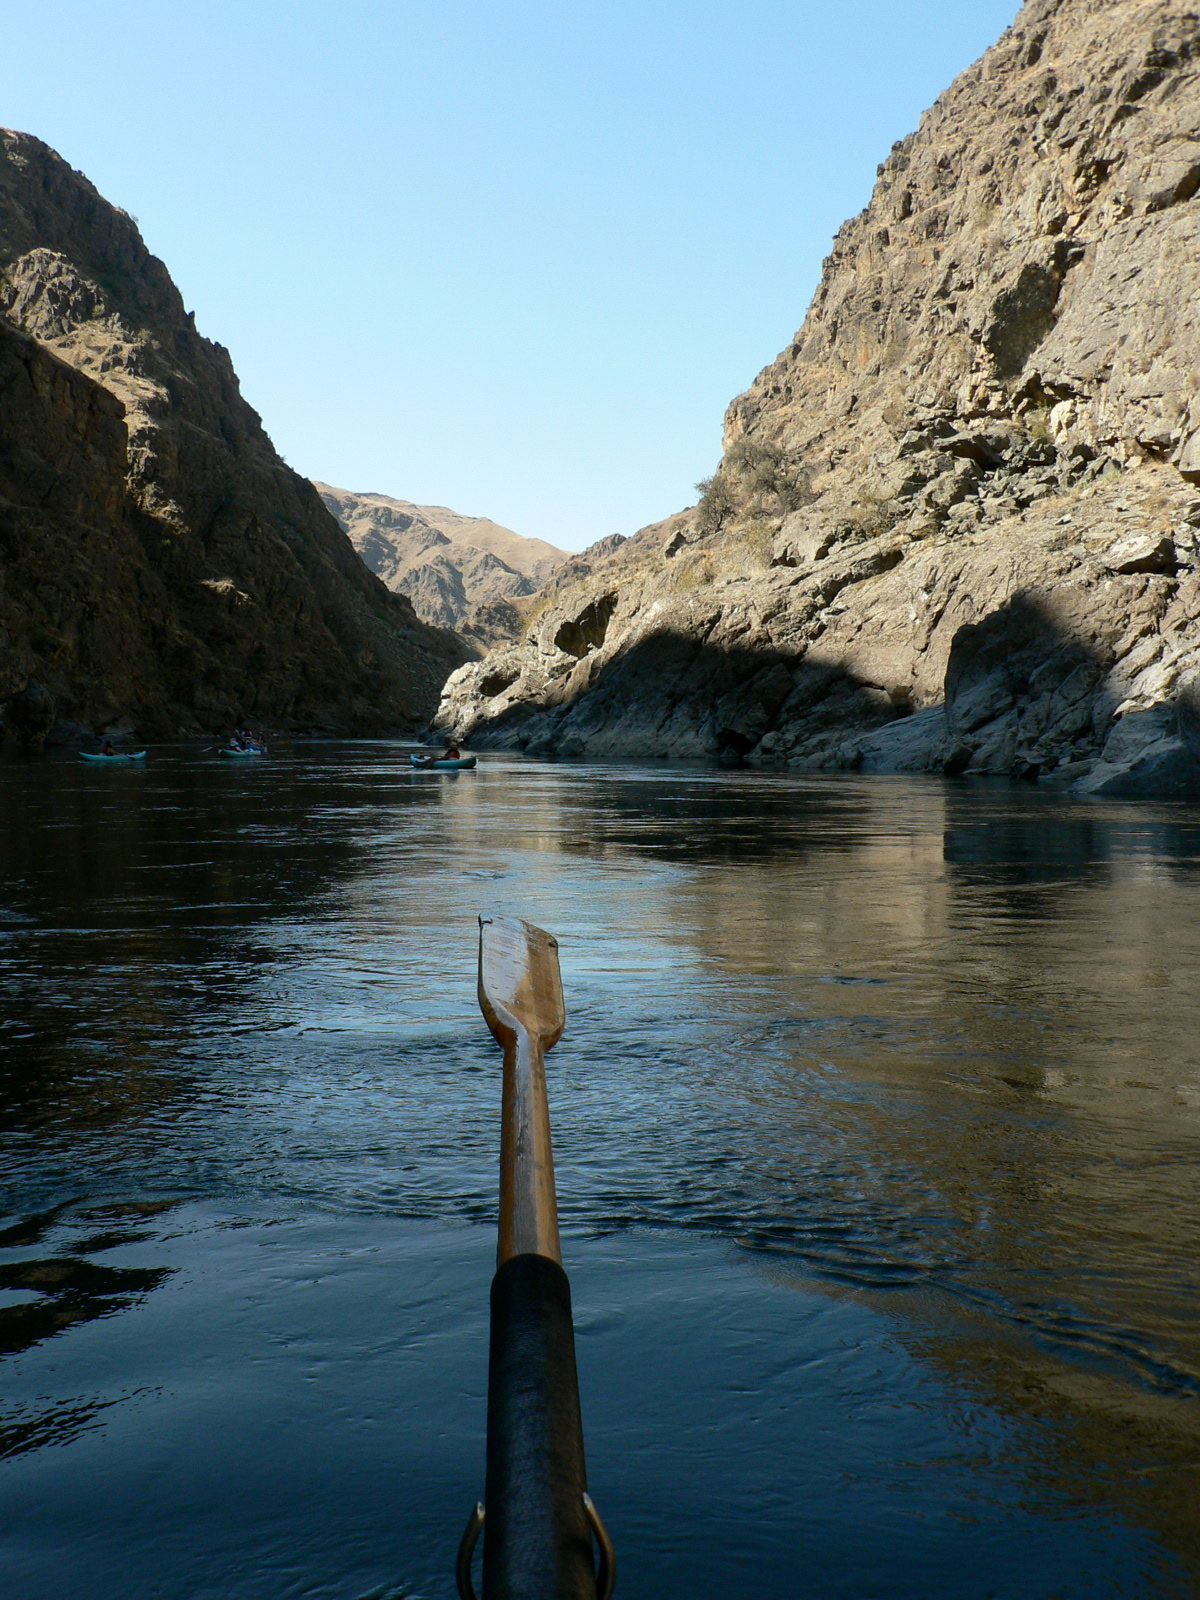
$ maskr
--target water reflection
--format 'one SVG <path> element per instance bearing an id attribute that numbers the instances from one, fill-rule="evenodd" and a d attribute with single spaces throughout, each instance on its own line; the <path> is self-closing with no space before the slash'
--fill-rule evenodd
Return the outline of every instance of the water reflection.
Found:
<path id="1" fill-rule="evenodd" d="M 169 1277 L 169 1269 L 136 1267 L 94 1259 L 143 1241 L 145 1222 L 167 1209 L 163 1204 L 132 1203 L 76 1209 L 65 1203 L 0 1229 L 0 1359 L 17 1355 L 82 1324 L 132 1309 Z M 64 1445 L 94 1426 L 114 1400 L 87 1399 L 61 1404 L 0 1408 L 0 1460 L 51 1445 Z"/>
<path id="2" fill-rule="evenodd" d="M 496 901 L 560 933 L 571 1023 L 551 1063 L 561 1194 L 567 1223 L 602 1236 L 645 1225 L 727 1238 L 786 1280 L 881 1307 L 909 1348 L 986 1408 L 1048 1423 L 1056 1446 L 1029 1468 L 1031 1495 L 1127 1508 L 1200 1575 L 1200 1549 L 1185 1510 L 1196 1452 L 1200 1061 L 1199 816 L 1181 807 L 1080 807 L 1021 786 L 530 765 L 491 757 L 472 775 L 410 774 L 388 746 L 312 748 L 253 772 L 180 754 L 119 787 L 67 766 L 0 768 L 5 810 L 0 968 L 0 1106 L 15 1215 L 104 1198 L 252 1197 L 269 1207 L 318 1206 L 349 1217 L 494 1215 L 495 1057 L 474 1016 L 474 913 Z M 36 1337 L 135 1304 L 155 1287 L 92 1260 L 105 1244 L 25 1251 L 2 1286 L 31 1297 L 0 1314 Z"/>

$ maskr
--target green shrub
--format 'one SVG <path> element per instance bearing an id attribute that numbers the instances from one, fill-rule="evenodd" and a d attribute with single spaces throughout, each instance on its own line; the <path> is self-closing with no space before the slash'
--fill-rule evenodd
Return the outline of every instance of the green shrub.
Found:
<path id="1" fill-rule="evenodd" d="M 762 517 L 779 519 L 811 501 L 813 494 L 808 477 L 796 460 L 777 444 L 744 438 L 732 445 L 714 473 L 696 484 L 700 498 L 697 509 L 697 528 L 703 534 L 716 532 L 730 521 L 742 517 Z"/>
<path id="2" fill-rule="evenodd" d="M 700 496 L 697 508 L 696 524 L 700 534 L 716 533 L 736 510 L 736 503 L 728 476 L 718 467 L 717 471 L 709 477 L 699 481 L 695 486 Z"/>

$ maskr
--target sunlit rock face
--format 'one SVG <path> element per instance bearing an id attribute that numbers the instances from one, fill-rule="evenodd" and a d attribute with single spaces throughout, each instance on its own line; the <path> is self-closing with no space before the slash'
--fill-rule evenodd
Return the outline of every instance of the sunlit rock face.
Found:
<path id="1" fill-rule="evenodd" d="M 457 632 L 478 655 L 491 645 L 513 642 L 521 632 L 521 614 L 513 603 L 534 594 L 566 559 L 565 552 L 541 540 L 527 538 L 488 519 L 463 515 L 441 506 L 425 506 L 375 493 L 357 493 L 318 482 L 315 486 L 369 569 L 393 590 L 408 597 L 422 620 Z"/>
<path id="2" fill-rule="evenodd" d="M 25 134 L 0 132 L 0 703 L 10 730 L 26 739 L 30 686 L 51 698 L 54 717 L 98 727 L 131 722 L 145 735 L 209 729 L 249 717 L 285 727 L 375 731 L 414 728 L 429 717 L 445 676 L 466 654 L 455 637 L 421 624 L 409 604 L 368 574 L 312 486 L 284 465 L 240 390 L 228 353 L 198 333 L 162 263 L 147 252 L 135 223 L 43 143 Z"/>
<path id="3" fill-rule="evenodd" d="M 559 754 L 613 752 L 736 757 L 762 763 L 1015 774 L 1104 793 L 1193 793 L 1200 782 L 1196 684 L 1200 666 L 1200 321 L 1194 316 L 1200 235 L 1200 18 L 1179 0 L 1029 0 L 1012 29 L 950 88 L 883 163 L 869 208 L 840 229 L 806 320 L 790 345 L 727 410 L 724 458 L 697 507 L 559 573 L 521 645 L 451 678 L 438 718 L 472 737 Z M 603 602 L 607 623 L 581 656 L 562 645 Z"/>

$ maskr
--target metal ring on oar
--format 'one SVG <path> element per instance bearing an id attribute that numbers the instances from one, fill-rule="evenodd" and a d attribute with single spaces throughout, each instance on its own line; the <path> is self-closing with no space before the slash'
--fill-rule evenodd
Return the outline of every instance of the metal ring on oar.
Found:
<path id="1" fill-rule="evenodd" d="M 611 1600 L 616 1581 L 616 1559 L 615 1548 L 605 1525 L 590 1495 L 585 1492 L 582 1497 L 599 1553 L 599 1560 L 596 1576 L 597 1600 Z"/>
<path id="2" fill-rule="evenodd" d="M 456 1583 L 460 1600 L 477 1600 L 472 1577 L 472 1561 L 476 1545 L 485 1520 L 485 1508 L 482 1502 L 477 1502 L 469 1518 L 460 1542 L 456 1563 Z"/>
<path id="3" fill-rule="evenodd" d="M 610 1600 L 615 1588 L 616 1570 L 615 1548 L 605 1525 L 591 1497 L 585 1492 L 582 1498 L 598 1551 L 598 1562 L 595 1576 L 597 1600 Z M 476 1502 L 460 1542 L 456 1565 L 456 1583 L 460 1600 L 478 1600 L 473 1582 L 472 1561 L 480 1533 L 484 1527 L 486 1514 L 483 1502 Z"/>

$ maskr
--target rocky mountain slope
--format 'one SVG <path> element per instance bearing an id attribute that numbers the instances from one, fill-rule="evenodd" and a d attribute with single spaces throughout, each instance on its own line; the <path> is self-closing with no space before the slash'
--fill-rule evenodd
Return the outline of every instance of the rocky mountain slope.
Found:
<path id="1" fill-rule="evenodd" d="M 1194 313 L 1200 246 L 1200 15 L 1181 0 L 1028 0 L 1012 29 L 940 99 L 882 165 L 869 207 L 840 230 L 805 323 L 790 345 L 727 410 L 724 457 L 696 507 L 557 578 L 522 644 L 462 668 L 450 681 L 437 719 L 472 738 L 548 753 L 653 752 L 795 765 L 1017 774 L 1094 793 L 1195 793 L 1200 785 L 1200 325 Z"/>
<path id="2" fill-rule="evenodd" d="M 353 492 L 317 482 L 315 486 L 369 569 L 395 591 L 407 595 L 421 619 L 458 632 L 479 650 L 499 642 L 511 642 L 519 632 L 520 618 L 510 602 L 537 592 L 566 558 L 564 552 L 543 541 L 526 538 L 488 519 L 468 517 L 441 506 L 422 506 L 378 494 Z"/>
<path id="3" fill-rule="evenodd" d="M 411 607 L 367 572 L 311 485 L 284 465 L 240 391 L 227 351 L 199 335 L 163 265 L 146 250 L 135 224 L 39 139 L 0 132 L 0 699 L 8 729 L 36 744 L 57 718 L 98 728 L 127 720 L 144 736 L 218 728 L 246 718 L 288 727 L 383 731 L 427 721 L 447 672 L 465 657 L 459 641 L 418 621 Z"/>

